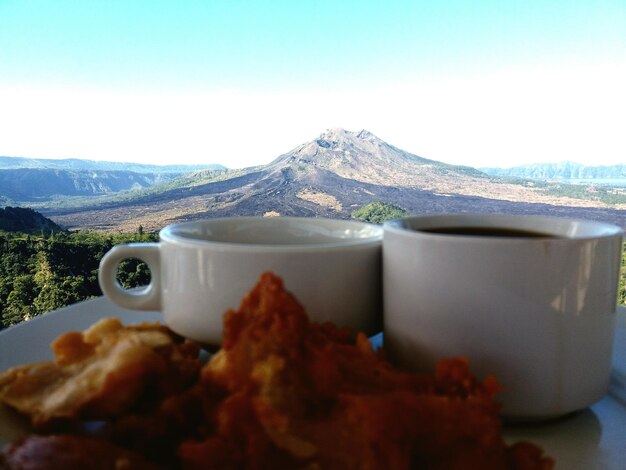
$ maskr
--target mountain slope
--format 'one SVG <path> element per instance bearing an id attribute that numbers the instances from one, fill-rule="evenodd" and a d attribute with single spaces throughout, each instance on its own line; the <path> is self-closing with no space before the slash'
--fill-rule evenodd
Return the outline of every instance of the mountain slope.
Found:
<path id="1" fill-rule="evenodd" d="M 552 194 L 546 188 L 533 183 L 515 184 L 489 176 L 472 168 L 454 166 L 422 158 L 391 146 L 367 131 L 354 133 L 339 129 L 332 129 L 280 156 L 267 165 L 216 175 L 211 173 L 182 177 L 160 188 L 153 188 L 125 201 L 111 201 L 105 204 L 74 210 L 43 211 L 63 226 L 132 231 L 140 224 L 147 230 L 157 230 L 166 224 L 205 217 L 266 215 L 324 216 L 338 218 L 350 218 L 352 211 L 375 200 L 392 203 L 414 213 L 465 212 L 487 211 L 491 212 L 556 213 L 570 213 L 575 209 L 579 215 L 623 222 L 624 212 L 592 200 L 577 200 Z"/>
<path id="2" fill-rule="evenodd" d="M 420 157 L 395 147 L 389 144 L 367 131 L 352 132 L 341 129 L 329 129 L 313 141 L 306 143 L 279 157 L 267 166 L 267 169 L 289 167 L 297 174 L 303 175 L 314 168 L 328 170 L 342 177 L 365 183 L 431 191 L 435 193 L 447 195 L 454 194 L 486 197 L 511 201 L 544 202 L 554 204 L 571 204 L 594 206 L 592 202 L 575 201 L 570 198 L 556 195 L 547 188 L 542 188 L 533 182 L 521 180 L 513 183 L 507 179 L 490 176 L 472 167 L 452 165 Z"/>
<path id="3" fill-rule="evenodd" d="M 0 169 L 0 190 L 3 197 L 11 200 L 23 202 L 42 200 L 49 200 L 59 196 L 73 196 L 98 195 L 150 187 L 168 180 L 172 177 L 165 174 L 143 173 L 127 171 L 77 170 L 68 170 L 41 168 Z"/>
<path id="4" fill-rule="evenodd" d="M 454 166 L 417 156 L 392 146 L 365 130 L 355 133 L 340 129 L 328 129 L 316 139 L 300 146 L 270 163 L 269 167 L 289 166 L 302 168 L 315 167 L 331 171 L 342 177 L 369 183 L 429 189 L 429 185 L 443 184 L 461 176 L 470 178 L 485 179 L 489 178 L 483 173 L 470 167 Z"/>
<path id="5" fill-rule="evenodd" d="M 0 205 L 30 206 L 45 207 L 47 203 L 70 206 L 84 204 L 84 197 L 113 195 L 124 192 L 150 188 L 156 185 L 164 185 L 182 175 L 213 175 L 227 173 L 228 169 L 222 165 L 215 164 L 199 165 L 154 165 L 86 160 L 82 159 L 37 159 L 17 157 L 0 157 Z"/>
<path id="6" fill-rule="evenodd" d="M 52 221 L 41 214 L 29 208 L 9 207 L 4 208 L 0 208 L 0 230 L 15 232 L 33 233 L 50 232 L 58 232 L 63 230 L 59 226 Z"/>
<path id="7" fill-rule="evenodd" d="M 611 180 L 622 179 L 626 179 L 626 164 L 602 166 L 590 166 L 568 161 L 556 163 L 544 163 L 523 165 L 509 168 L 481 168 L 481 170 L 490 175 L 504 177 L 515 177 L 546 180 L 557 179 L 572 179 L 577 180 L 582 179 L 586 180 L 601 179 Z"/>

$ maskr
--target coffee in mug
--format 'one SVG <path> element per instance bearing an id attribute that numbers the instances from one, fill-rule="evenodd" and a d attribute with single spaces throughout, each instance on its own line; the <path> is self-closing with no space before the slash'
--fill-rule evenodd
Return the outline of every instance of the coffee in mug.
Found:
<path id="1" fill-rule="evenodd" d="M 416 216 L 384 223 L 383 260 L 384 317 L 384 345 L 392 360 L 415 371 L 431 371 L 437 359 L 453 356 L 466 356 L 478 377 L 494 374 L 504 387 L 501 396 L 504 416 L 515 419 L 542 419 L 561 415 L 584 408 L 600 399 L 607 389 L 610 376 L 618 282 L 622 247 L 622 230 L 617 226 L 600 222 L 540 216 L 463 214 L 438 216 Z"/>

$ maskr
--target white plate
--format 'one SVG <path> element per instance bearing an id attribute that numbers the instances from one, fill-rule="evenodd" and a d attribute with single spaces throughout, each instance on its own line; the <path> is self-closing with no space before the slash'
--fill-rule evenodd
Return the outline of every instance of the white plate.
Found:
<path id="1" fill-rule="evenodd" d="M 621 307 L 618 312 L 613 373 L 609 392 L 603 399 L 586 410 L 553 422 L 512 426 L 505 427 L 505 437 L 508 442 L 528 440 L 542 446 L 547 454 L 555 458 L 557 462 L 556 468 L 566 470 L 616 470 L 626 468 L 624 461 L 624 450 L 626 446 L 626 308 Z M 52 354 L 48 346 L 58 335 L 67 331 L 84 329 L 103 317 L 116 316 L 126 324 L 144 321 L 156 321 L 161 319 L 160 312 L 138 312 L 126 310 L 114 305 L 104 298 L 100 297 L 48 313 L 0 332 L 0 370 L 26 363 L 52 359 Z M 0 445 L 5 443 L 29 431 L 23 419 L 10 410 L 0 405 Z"/>

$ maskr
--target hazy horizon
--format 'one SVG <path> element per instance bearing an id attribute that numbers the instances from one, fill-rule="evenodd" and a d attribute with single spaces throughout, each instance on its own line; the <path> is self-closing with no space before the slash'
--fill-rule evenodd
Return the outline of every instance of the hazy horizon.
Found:
<path id="1" fill-rule="evenodd" d="M 583 1 L 475 2 L 341 1 L 121 2 L 79 2 L 60 0 L 56 2 L 0 2 L 0 155 L 30 158 L 67 158 L 153 164 L 221 164 L 233 169 L 265 164 L 334 126 L 357 132 L 364 128 L 396 147 L 432 160 L 475 167 L 510 167 L 525 164 L 570 161 L 593 166 L 626 163 L 626 114 L 626 3 L 617 0 Z"/>
<path id="2" fill-rule="evenodd" d="M 9 158 L 23 158 L 29 160 L 49 160 L 54 161 L 75 160 L 90 161 L 98 163 L 106 163 L 136 165 L 134 164 L 145 165 L 168 166 L 202 166 L 221 165 L 229 169 L 241 169 L 250 168 L 247 166 L 233 168 L 219 161 L 211 162 L 212 161 L 194 163 L 176 162 L 172 163 L 162 162 L 152 163 L 144 161 L 102 159 L 98 159 L 75 157 L 54 156 L 50 157 L 32 157 L 16 155 L 0 155 L 0 158 L 8 157 Z M 515 165 L 476 166 L 464 164 L 459 164 L 463 166 L 471 166 L 478 169 L 483 168 L 495 168 L 506 169 L 524 166 L 530 166 L 546 164 L 553 164 L 557 165 L 570 163 L 593 167 L 611 166 L 624 165 L 625 163 L 596 164 L 592 163 L 586 164 L 570 160 L 564 160 L 558 161 L 531 161 Z M 270 162 L 265 162 L 261 163 L 255 163 L 249 167 L 266 164 Z M 289 149 L 289 151 L 282 152 L 281 155 L 277 155 L 272 160 L 294 149 Z M 410 150 L 405 149 L 400 149 L 412 153 Z M 442 160 L 441 163 L 449 163 Z M 392 142 L 386 142 L 392 145 Z"/>

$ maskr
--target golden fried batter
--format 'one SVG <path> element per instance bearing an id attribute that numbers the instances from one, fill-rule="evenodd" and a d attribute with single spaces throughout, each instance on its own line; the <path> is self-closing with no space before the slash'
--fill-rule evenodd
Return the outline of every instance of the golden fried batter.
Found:
<path id="1" fill-rule="evenodd" d="M 166 327 L 150 326 L 124 328 L 109 319 L 82 333 L 68 333 L 53 343 L 57 362 L 27 366 L 7 371 L 0 379 L 0 399 L 42 423 L 56 417 L 86 418 L 96 416 L 107 421 L 99 436 L 107 440 L 89 443 L 99 449 L 111 443 L 166 468 L 211 469 L 468 469 L 549 470 L 554 463 L 531 443 L 519 443 L 509 447 L 503 442 L 499 407 L 495 398 L 500 386 L 493 377 L 480 381 L 471 374 L 467 361 L 461 358 L 442 359 L 433 375 L 420 375 L 393 368 L 380 351 L 374 352 L 366 336 L 333 325 L 311 323 L 300 303 L 284 289 L 281 279 L 267 272 L 238 308 L 225 313 L 222 349 L 206 364 L 195 381 L 189 381 L 197 369 L 196 352 L 190 353 L 187 343 L 178 343 Z M 51 463 L 50 469 L 63 460 L 54 441 L 35 443 L 46 451 Z M 132 405 L 154 384 L 158 391 L 148 407 L 138 408 Z M 16 443 L 12 452 L 29 452 Z"/>
<path id="2" fill-rule="evenodd" d="M 504 469 L 508 468 L 549 469 L 552 461 L 542 457 L 540 450 L 530 444 L 508 450 L 501 437 L 501 424 L 494 396 L 499 387 L 493 377 L 480 382 L 473 377 L 464 359 L 449 359 L 441 362 L 434 376 L 418 375 L 395 369 L 373 350 L 362 333 L 352 342 L 349 332 L 329 324 L 310 323 L 302 307 L 284 288 L 281 279 L 266 273 L 255 288 L 243 301 L 238 311 L 229 311 L 226 316 L 223 348 L 202 371 L 202 385 L 207 390 L 224 389 L 226 398 L 207 417 L 215 421 L 211 432 L 203 439 L 183 442 L 179 452 L 185 469 L 203 468 L 210 461 L 214 468 L 292 468 L 357 469 L 402 468 L 454 469 L 459 468 Z"/>
<path id="3" fill-rule="evenodd" d="M 82 418 L 103 419 L 125 413 L 149 393 L 154 398 L 162 397 L 180 391 L 197 376 L 200 366 L 197 347 L 184 341 L 165 327 L 158 324 L 144 324 L 137 326 L 125 327 L 116 319 L 107 317 L 83 332 L 69 332 L 56 339 L 52 345 L 56 360 L 12 368 L 0 375 L 0 401 L 29 416 L 36 427 L 45 425 L 51 421 Z"/>

